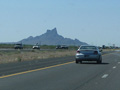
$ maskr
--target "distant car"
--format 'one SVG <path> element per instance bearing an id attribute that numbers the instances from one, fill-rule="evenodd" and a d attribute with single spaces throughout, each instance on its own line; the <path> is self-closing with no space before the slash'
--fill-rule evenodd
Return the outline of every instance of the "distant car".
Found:
<path id="1" fill-rule="evenodd" d="M 101 53 L 98 48 L 99 47 L 95 46 L 85 45 L 87 46 L 83 45 L 82 46 L 81 45 L 77 51 L 75 58 L 76 59 L 76 63 L 80 63 L 78 62 L 82 63 L 82 61 L 96 61 L 98 63 L 102 63 L 102 57 Z"/>
<path id="2" fill-rule="evenodd" d="M 23 45 L 21 44 L 15 44 L 14 47 L 14 49 L 23 49 Z"/>
<path id="3" fill-rule="evenodd" d="M 40 49 L 40 45 L 33 45 L 33 47 L 31 48 L 36 49 Z"/>
<path id="4" fill-rule="evenodd" d="M 56 49 L 68 49 L 68 46 L 64 45 L 60 45 L 56 46 Z"/>

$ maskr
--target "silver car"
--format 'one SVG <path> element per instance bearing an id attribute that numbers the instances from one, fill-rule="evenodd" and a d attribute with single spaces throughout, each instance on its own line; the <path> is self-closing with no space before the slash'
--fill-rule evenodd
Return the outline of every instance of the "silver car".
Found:
<path id="1" fill-rule="evenodd" d="M 81 64 L 82 62 L 83 61 L 96 61 L 98 63 L 102 63 L 102 57 L 101 53 L 98 48 L 97 46 L 83 45 L 82 46 L 81 45 L 77 51 L 75 58 L 76 58 L 76 63 L 80 62 Z"/>

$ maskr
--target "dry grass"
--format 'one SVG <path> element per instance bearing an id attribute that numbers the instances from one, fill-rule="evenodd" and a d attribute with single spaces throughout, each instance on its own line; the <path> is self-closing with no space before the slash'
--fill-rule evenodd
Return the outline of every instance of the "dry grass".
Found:
<path id="1" fill-rule="evenodd" d="M 4 63 L 17 62 L 25 61 L 32 60 L 44 59 L 49 58 L 61 57 L 66 56 L 71 56 L 75 55 L 76 51 L 74 50 L 59 50 L 55 51 L 57 50 L 53 51 L 46 51 L 32 50 L 33 51 L 26 52 L 22 51 L 10 52 L 0 52 L 0 63 Z"/>

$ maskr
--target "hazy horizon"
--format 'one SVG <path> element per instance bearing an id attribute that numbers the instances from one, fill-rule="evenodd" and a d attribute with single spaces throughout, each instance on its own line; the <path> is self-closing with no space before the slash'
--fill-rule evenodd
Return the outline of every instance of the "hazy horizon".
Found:
<path id="1" fill-rule="evenodd" d="M 31 36 L 35 37 L 44 34 L 48 29 L 50 30 L 56 27 L 59 35 L 61 35 L 64 37 L 68 38 L 75 39 L 75 38 L 83 42 L 94 45 L 100 45 L 98 46 L 105 45 L 111 45 L 116 44 L 114 45 L 120 46 L 119 38 L 120 38 L 120 10 L 119 0 L 68 0 L 59 0 L 61 1 L 55 0 L 22 0 L 18 1 L 14 0 L 0 0 L 0 42 L 16 42 L 28 37 Z"/>

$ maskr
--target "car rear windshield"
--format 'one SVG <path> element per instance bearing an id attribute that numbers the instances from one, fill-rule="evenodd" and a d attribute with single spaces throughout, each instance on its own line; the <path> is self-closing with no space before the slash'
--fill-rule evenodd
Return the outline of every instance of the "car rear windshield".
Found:
<path id="1" fill-rule="evenodd" d="M 85 50 L 88 49 L 89 50 L 98 49 L 94 46 L 83 46 L 79 49 Z"/>

